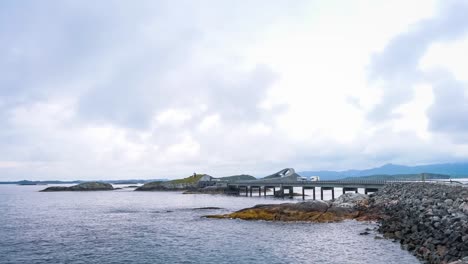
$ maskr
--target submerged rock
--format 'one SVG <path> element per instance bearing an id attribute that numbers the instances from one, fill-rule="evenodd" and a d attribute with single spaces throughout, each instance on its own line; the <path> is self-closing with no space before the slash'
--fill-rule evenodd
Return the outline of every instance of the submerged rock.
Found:
<path id="1" fill-rule="evenodd" d="M 198 208 L 193 208 L 193 210 L 217 210 L 222 209 L 224 208 L 216 207 L 200 207 Z"/>
<path id="2" fill-rule="evenodd" d="M 97 191 L 110 190 L 114 190 L 113 186 L 112 185 L 108 183 L 96 182 L 88 182 L 84 183 L 80 183 L 80 184 L 69 187 L 59 186 L 55 186 L 49 187 L 41 191 L 42 192 L 46 192 L 67 191 Z"/>

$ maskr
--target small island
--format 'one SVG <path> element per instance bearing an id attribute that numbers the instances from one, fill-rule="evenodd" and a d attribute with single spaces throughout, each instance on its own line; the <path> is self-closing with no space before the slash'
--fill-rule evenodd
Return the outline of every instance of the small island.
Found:
<path id="1" fill-rule="evenodd" d="M 238 175 L 216 178 L 207 174 L 200 174 L 194 173 L 194 174 L 185 178 L 168 181 L 157 181 L 149 182 L 135 189 L 135 191 L 186 191 L 183 193 L 188 194 L 202 193 L 211 194 L 225 194 L 229 192 L 229 189 L 227 187 L 227 183 L 232 182 L 244 180 L 256 180 L 256 178 L 250 175 Z"/>
<path id="2" fill-rule="evenodd" d="M 247 208 L 236 212 L 222 215 L 208 215 L 207 218 L 225 218 L 232 219 L 255 220 L 278 221 L 303 221 L 323 223 L 326 222 L 337 222 L 348 219 L 366 220 L 374 220 L 378 219 L 368 212 L 368 196 L 363 194 L 348 193 L 341 196 L 337 199 L 333 201 L 312 200 L 298 203 L 266 204 L 257 205 L 251 208 Z"/>
<path id="3" fill-rule="evenodd" d="M 55 186 L 49 187 L 41 191 L 42 192 L 49 192 L 70 191 L 101 191 L 114 190 L 113 186 L 112 185 L 108 183 L 96 182 L 84 182 L 86 183 L 82 183 L 72 186 L 68 187 L 62 186 Z"/>

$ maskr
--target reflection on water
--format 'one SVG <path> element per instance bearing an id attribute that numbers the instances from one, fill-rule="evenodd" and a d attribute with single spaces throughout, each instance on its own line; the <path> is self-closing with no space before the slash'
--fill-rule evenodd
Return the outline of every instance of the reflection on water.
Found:
<path id="1" fill-rule="evenodd" d="M 0 185 L 0 263 L 207 263 L 419 263 L 409 252 L 401 250 L 399 244 L 386 240 L 375 240 L 374 235 L 364 236 L 357 235 L 363 230 L 374 225 L 352 221 L 334 224 L 284 223 L 257 221 L 207 219 L 200 217 L 206 214 L 224 213 L 262 203 L 281 203 L 290 200 L 254 197 L 228 197 L 220 195 L 185 195 L 173 192 L 134 192 L 130 189 L 104 192 L 68 192 L 44 193 L 36 192 L 45 186 L 20 186 Z M 191 210 L 199 207 L 219 207 L 222 209 L 200 210 Z"/>

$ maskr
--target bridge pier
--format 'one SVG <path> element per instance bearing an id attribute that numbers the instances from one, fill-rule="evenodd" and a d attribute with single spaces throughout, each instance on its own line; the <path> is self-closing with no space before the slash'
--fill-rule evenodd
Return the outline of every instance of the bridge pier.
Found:
<path id="1" fill-rule="evenodd" d="M 316 199 L 315 194 L 315 186 L 312 187 L 308 186 L 303 186 L 302 189 L 302 199 L 305 200 L 305 190 L 310 189 L 312 189 L 313 193 L 313 200 L 315 200 Z"/>
<path id="2" fill-rule="evenodd" d="M 295 188 L 291 186 L 290 188 L 289 186 L 289 198 L 293 198 L 294 196 L 294 189 L 292 188 Z"/>
<path id="3" fill-rule="evenodd" d="M 323 200 L 323 191 L 326 190 L 331 190 L 332 192 L 332 198 L 333 200 L 335 196 L 334 195 L 334 187 L 321 187 L 321 200 Z"/>
<path id="4" fill-rule="evenodd" d="M 240 197 L 241 189 L 244 189 L 245 191 L 245 195 L 247 198 L 248 194 L 248 186 L 244 186 L 240 185 L 238 187 L 238 194 Z"/>
<path id="5" fill-rule="evenodd" d="M 282 184 L 280 186 L 280 195 L 284 200 L 284 188 Z"/>

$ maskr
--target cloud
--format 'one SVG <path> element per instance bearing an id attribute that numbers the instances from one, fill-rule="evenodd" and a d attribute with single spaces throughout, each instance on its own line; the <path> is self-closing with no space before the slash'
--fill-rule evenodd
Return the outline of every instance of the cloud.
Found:
<path id="1" fill-rule="evenodd" d="M 145 167 L 138 173 L 148 178 L 155 169 L 146 167 L 177 163 L 181 172 L 186 168 L 179 163 L 194 163 L 194 156 L 209 152 L 211 148 L 200 149 L 199 144 L 209 145 L 213 138 L 204 135 L 213 130 L 214 121 L 222 123 L 225 129 L 232 129 L 237 126 L 252 126 L 261 120 L 272 121 L 268 113 L 276 111 L 274 106 L 267 110 L 259 107 L 278 75 L 265 65 L 245 65 L 242 50 L 258 39 L 257 33 L 264 27 L 281 19 L 287 12 L 296 13 L 301 11 L 302 2 L 293 4 L 264 2 L 238 4 L 182 1 L 176 4 L 171 1 L 143 1 L 138 4 L 130 4 L 124 1 L 96 3 L 92 5 L 83 2 L 65 1 L 60 3 L 27 1 L 20 4 L 2 3 L 0 10 L 0 52 L 3 59 L 0 63 L 0 113 L 2 129 L 0 133 L 0 160 L 6 164 L 24 164 L 24 168 L 8 173 L 26 173 L 33 161 L 47 162 L 36 169 L 37 177 L 72 177 L 75 166 L 79 166 L 85 177 L 98 177 L 124 167 L 127 172 L 138 166 Z M 202 162 L 198 157 L 195 167 Z"/>
<path id="2" fill-rule="evenodd" d="M 433 83 L 433 89 L 435 96 L 435 101 L 428 111 L 428 115 L 430 120 L 430 129 L 435 132 L 449 135 L 455 142 L 467 144 L 468 140 L 467 134 L 468 130 L 468 98 L 467 94 L 468 90 L 468 84 L 457 80 L 449 73 L 445 73 L 440 71 L 432 74 L 431 78 L 435 79 Z"/>
<path id="3" fill-rule="evenodd" d="M 374 55 L 369 68 L 371 81 L 384 91 L 381 101 L 367 116 L 374 121 L 397 117 L 391 112 L 398 106 L 409 101 L 413 98 L 412 88 L 411 86 L 418 82 L 425 81 L 419 66 L 420 61 L 426 53 L 431 44 L 438 42 L 450 41 L 456 39 L 462 38 L 468 31 L 468 19 L 465 14 L 468 12 L 468 3 L 465 1 L 451 0 L 451 1 L 439 1 L 439 12 L 432 18 L 426 19 L 417 23 L 408 31 L 398 35 L 387 44 L 383 51 Z"/>
<path id="4" fill-rule="evenodd" d="M 2 179 L 30 178 L 35 179 L 176 178 L 198 171 L 218 175 L 246 173 L 262 175 L 287 167 L 302 169 L 337 169 L 360 168 L 389 162 L 416 163 L 459 160 L 468 155 L 462 144 L 465 127 L 457 123 L 466 112 L 466 86 L 446 69 L 440 71 L 438 62 L 421 68 L 421 59 L 431 52 L 434 43 L 450 43 L 464 36 L 468 22 L 464 16 L 467 6 L 463 1 L 441 1 L 437 13 L 407 28 L 408 21 L 417 21 L 428 12 L 418 6 L 428 1 L 412 2 L 398 21 L 387 9 L 396 11 L 408 7 L 407 0 L 363 5 L 345 4 L 340 2 L 280 1 L 143 1 L 136 3 L 124 1 L 102 1 L 91 5 L 85 1 L 42 1 L 0 2 L 0 171 Z M 372 55 L 394 32 L 399 32 L 379 53 Z M 433 90 L 432 96 L 421 96 L 421 85 Z"/>

